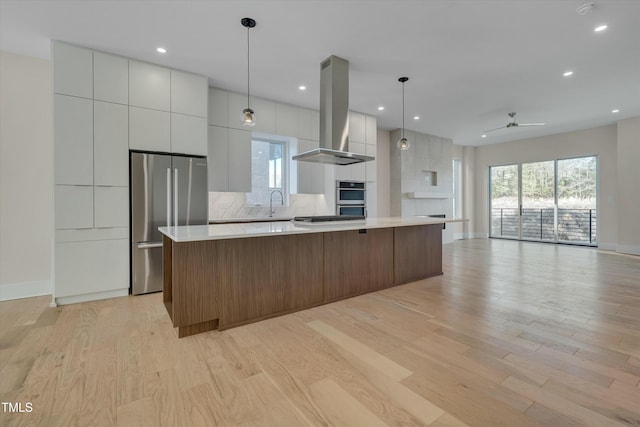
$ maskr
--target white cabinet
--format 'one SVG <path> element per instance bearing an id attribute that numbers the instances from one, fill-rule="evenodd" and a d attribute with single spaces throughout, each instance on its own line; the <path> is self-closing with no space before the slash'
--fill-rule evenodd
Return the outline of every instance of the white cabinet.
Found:
<path id="1" fill-rule="evenodd" d="M 366 150 L 365 145 L 364 143 L 355 142 L 353 141 L 349 141 L 349 151 L 354 153 L 361 154 L 366 154 Z"/>
<path id="2" fill-rule="evenodd" d="M 285 104 L 277 103 L 276 106 L 276 134 L 284 136 L 298 136 L 298 108 Z"/>
<path id="3" fill-rule="evenodd" d="M 208 187 L 209 191 L 229 191 L 228 166 L 229 166 L 228 157 L 228 139 L 229 129 L 225 127 L 213 126 L 208 126 Z"/>
<path id="4" fill-rule="evenodd" d="M 242 130 L 229 129 L 228 134 L 228 161 L 229 191 L 234 192 L 251 192 L 252 183 L 251 164 L 251 132 Z"/>
<path id="5" fill-rule="evenodd" d="M 370 116 L 365 116 L 365 140 L 366 144 L 371 145 L 377 145 L 377 118 Z"/>
<path id="6" fill-rule="evenodd" d="M 315 110 L 313 110 L 311 120 L 312 118 L 312 133 L 311 140 L 315 141 L 319 141 L 320 123 L 319 111 Z"/>
<path id="7" fill-rule="evenodd" d="M 298 194 L 324 194 L 325 174 L 326 165 L 322 164 L 306 162 L 297 162 Z M 298 142 L 298 152 L 304 152 L 318 147 L 318 142 L 309 140 L 299 139 Z"/>
<path id="8" fill-rule="evenodd" d="M 119 289 L 125 289 L 129 287 L 129 250 L 128 239 L 119 239 L 115 240 L 88 241 L 56 243 L 55 248 L 55 297 L 59 298 L 96 293 Z"/>
<path id="9" fill-rule="evenodd" d="M 180 114 L 175 113 L 171 113 L 171 152 L 176 153 L 207 156 L 207 121 L 206 117 L 199 117 Z"/>
<path id="10" fill-rule="evenodd" d="M 363 162 L 359 163 L 347 166 L 346 167 L 351 169 L 351 178 L 352 180 L 361 181 L 366 181 L 366 162 Z"/>
<path id="11" fill-rule="evenodd" d="M 93 210 L 93 186 L 79 186 L 55 185 L 55 225 L 56 229 L 71 229 L 92 228 L 94 223 Z"/>
<path id="12" fill-rule="evenodd" d="M 377 183 L 373 182 L 367 182 L 366 187 L 366 201 L 367 217 L 378 217 L 377 200 Z"/>
<path id="13" fill-rule="evenodd" d="M 128 104 L 128 94 L 129 90 L 128 79 L 128 61 L 126 58 L 94 51 L 93 58 L 93 80 L 94 78 L 93 95 L 93 99 L 122 104 Z"/>
<path id="14" fill-rule="evenodd" d="M 54 170 L 55 184 L 84 185 L 93 185 L 93 100 L 55 94 L 54 99 Z"/>
<path id="15" fill-rule="evenodd" d="M 229 128 L 240 129 L 247 129 L 242 125 L 241 120 L 242 116 L 242 112 L 247 106 L 247 98 L 246 94 L 242 94 L 231 92 L 227 92 L 228 100 L 227 106 L 228 110 L 227 115 L 228 118 L 227 125 Z M 256 116 L 259 121 L 261 119 L 260 112 L 256 112 Z M 254 106 L 251 107 L 255 110 Z"/>
<path id="16" fill-rule="evenodd" d="M 129 148 L 134 149 L 165 152 L 170 152 L 171 148 L 171 144 L 170 139 L 171 135 L 170 130 L 170 113 L 161 111 L 129 106 Z"/>
<path id="17" fill-rule="evenodd" d="M 137 61 L 129 60 L 129 105 L 164 111 L 170 111 L 171 99 L 170 70 L 166 68 Z"/>
<path id="18" fill-rule="evenodd" d="M 171 112 L 201 117 L 207 117 L 208 91 L 208 81 L 205 77 L 181 71 L 171 70 Z"/>
<path id="19" fill-rule="evenodd" d="M 296 136 L 299 138 L 307 140 L 313 140 L 313 132 L 312 115 L 313 111 L 309 109 L 303 108 L 297 108 L 298 115 L 297 119 L 298 125 L 298 132 Z"/>
<path id="20" fill-rule="evenodd" d="M 366 141 L 365 134 L 366 136 L 366 130 L 365 115 L 360 113 L 350 112 L 349 115 L 349 141 L 352 142 L 365 143 Z"/>
<path id="21" fill-rule="evenodd" d="M 127 186 L 129 180 L 128 155 L 129 151 L 128 136 L 128 107 L 124 105 L 98 101 L 94 101 L 94 177 L 95 185 L 122 186 Z"/>
<path id="22" fill-rule="evenodd" d="M 227 192 L 251 192 L 251 132 L 215 126 L 209 126 L 209 148 L 208 156 L 209 190 Z"/>
<path id="23" fill-rule="evenodd" d="M 95 228 L 116 227 L 127 227 L 129 223 L 129 194 L 128 187 L 94 186 L 95 197 Z"/>
<path id="24" fill-rule="evenodd" d="M 377 159 L 372 161 L 365 162 L 366 174 L 366 180 L 372 182 L 377 182 Z M 376 146 L 366 144 L 366 154 L 372 156 L 376 157 Z"/>
<path id="25" fill-rule="evenodd" d="M 70 45 L 59 42 L 53 42 L 53 89 L 55 93 L 87 98 L 93 98 L 93 52 L 88 49 Z"/>
<path id="26" fill-rule="evenodd" d="M 251 108 L 256 112 L 256 125 L 250 130 L 272 134 L 276 134 L 276 103 L 262 99 L 251 97 Z M 237 114 L 240 115 L 241 111 Z"/>
<path id="27" fill-rule="evenodd" d="M 211 125 L 224 127 L 228 127 L 229 105 L 228 107 L 229 92 L 214 88 L 209 88 L 208 101 L 208 124 Z"/>

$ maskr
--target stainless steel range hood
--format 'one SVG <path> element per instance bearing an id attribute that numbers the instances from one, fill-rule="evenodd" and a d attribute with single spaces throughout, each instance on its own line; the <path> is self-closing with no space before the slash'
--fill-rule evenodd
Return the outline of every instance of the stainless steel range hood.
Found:
<path id="1" fill-rule="evenodd" d="M 320 147 L 294 156 L 293 160 L 339 165 L 346 165 L 368 161 L 375 160 L 373 156 L 349 152 L 349 143 L 348 139 L 349 129 L 349 61 L 332 55 L 321 63 L 320 100 Z"/>

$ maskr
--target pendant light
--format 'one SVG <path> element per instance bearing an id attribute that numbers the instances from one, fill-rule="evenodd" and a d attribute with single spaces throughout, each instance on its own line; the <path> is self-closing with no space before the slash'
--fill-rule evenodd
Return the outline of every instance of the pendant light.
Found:
<path id="1" fill-rule="evenodd" d="M 250 70 L 249 66 L 250 60 L 249 52 L 250 54 L 249 33 L 250 28 L 256 27 L 256 22 L 253 18 L 242 18 L 241 23 L 247 30 L 247 107 L 242 111 L 241 120 L 242 125 L 246 127 L 253 127 L 256 123 L 255 117 L 255 113 L 250 107 L 250 93 L 249 88 L 250 78 Z"/>
<path id="2" fill-rule="evenodd" d="M 402 83 L 402 129 L 401 138 L 398 140 L 397 145 L 398 149 L 405 151 L 410 148 L 410 144 L 409 140 L 405 136 L 405 111 L 404 88 L 404 83 L 410 79 L 407 77 L 401 77 L 397 80 Z"/>

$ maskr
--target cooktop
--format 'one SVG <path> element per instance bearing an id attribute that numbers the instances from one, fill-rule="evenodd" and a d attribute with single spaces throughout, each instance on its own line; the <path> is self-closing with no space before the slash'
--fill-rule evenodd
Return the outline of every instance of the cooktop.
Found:
<path id="1" fill-rule="evenodd" d="M 293 221 L 302 222 L 327 222 L 346 221 L 361 220 L 359 221 L 365 220 L 365 216 L 345 215 L 339 216 L 304 216 L 294 217 Z"/>

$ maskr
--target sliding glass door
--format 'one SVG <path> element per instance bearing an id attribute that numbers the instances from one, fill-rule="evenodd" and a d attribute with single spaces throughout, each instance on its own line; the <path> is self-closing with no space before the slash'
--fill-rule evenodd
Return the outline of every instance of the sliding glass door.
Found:
<path id="1" fill-rule="evenodd" d="M 576 158 L 490 167 L 490 236 L 494 237 L 549 242 L 556 242 L 597 246 L 597 157 Z"/>

